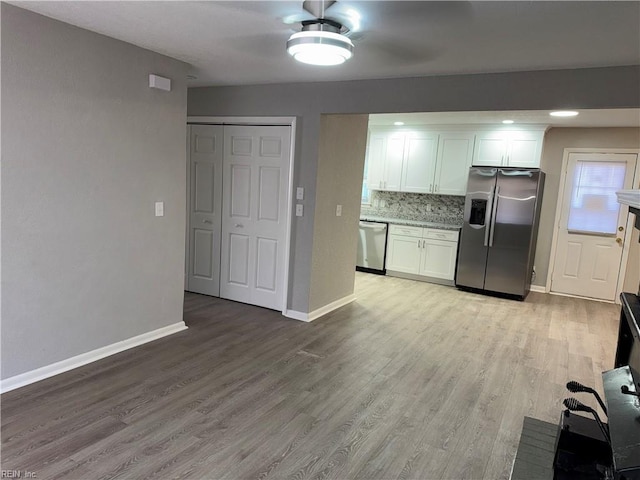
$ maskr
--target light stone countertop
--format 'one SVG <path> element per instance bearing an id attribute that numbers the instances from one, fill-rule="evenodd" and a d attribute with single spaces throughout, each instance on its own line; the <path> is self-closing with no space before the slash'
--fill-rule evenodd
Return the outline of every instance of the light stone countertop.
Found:
<path id="1" fill-rule="evenodd" d="M 422 227 L 433 228 L 445 230 L 457 230 L 461 229 L 462 225 L 457 223 L 441 223 L 417 220 L 412 220 L 396 218 L 383 217 L 364 214 L 360 216 L 360 220 L 375 222 L 382 222 L 391 224 Z"/>

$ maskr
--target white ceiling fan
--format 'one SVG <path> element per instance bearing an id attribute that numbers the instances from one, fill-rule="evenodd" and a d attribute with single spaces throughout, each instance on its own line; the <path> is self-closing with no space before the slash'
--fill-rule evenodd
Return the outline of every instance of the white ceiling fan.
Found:
<path id="1" fill-rule="evenodd" d="M 470 3 L 465 1 L 447 2 L 438 1 L 428 2 L 409 2 L 403 1 L 377 2 L 322 0 L 305 0 L 302 5 L 302 11 L 286 16 L 282 19 L 285 24 L 301 23 L 302 31 L 292 34 L 287 43 L 287 50 L 296 60 L 316 65 L 339 65 L 353 56 L 355 42 L 366 41 L 370 48 L 391 59 L 409 62 L 423 62 L 433 58 L 434 51 L 421 46 L 412 45 L 405 41 L 400 41 L 387 33 L 376 31 L 369 24 L 376 16 L 379 23 L 407 22 L 418 13 L 423 16 L 427 10 L 430 18 L 438 22 L 467 19 L 471 16 Z"/>
<path id="2" fill-rule="evenodd" d="M 258 31 L 248 29 L 245 34 L 233 38 L 233 48 L 243 52 L 249 51 L 263 58 L 274 58 L 282 54 L 286 43 L 295 54 L 300 44 L 335 43 L 333 53 L 339 53 L 333 62 L 319 64 L 339 64 L 354 55 L 368 65 L 374 62 L 404 68 L 429 62 L 443 53 L 442 44 L 428 42 L 432 31 L 445 29 L 462 29 L 475 17 L 471 1 L 414 1 L 392 0 L 382 1 L 360 0 L 307 0 L 303 2 L 291 1 L 263 1 L 251 2 L 223 1 L 214 3 L 228 9 L 240 10 L 255 17 L 255 21 L 271 27 Z M 360 60 L 345 67 L 352 70 L 361 64 Z M 262 22 L 265 16 L 270 17 L 269 23 Z M 317 37 L 332 38 L 318 42 Z"/>
<path id="3" fill-rule="evenodd" d="M 302 30 L 291 35 L 286 44 L 287 51 L 296 60 L 303 63 L 314 65 L 328 66 L 341 64 L 352 57 L 354 46 L 348 35 L 359 27 L 360 14 L 352 8 L 348 8 L 334 0 L 304 0 L 303 5 L 304 13 L 290 16 L 282 20 L 286 23 L 302 22 Z"/>

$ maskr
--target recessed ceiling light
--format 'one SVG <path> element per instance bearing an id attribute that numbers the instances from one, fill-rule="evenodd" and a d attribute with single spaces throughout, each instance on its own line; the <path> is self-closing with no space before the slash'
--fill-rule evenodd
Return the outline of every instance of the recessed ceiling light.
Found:
<path id="1" fill-rule="evenodd" d="M 576 111 L 554 111 L 549 113 L 551 114 L 549 115 L 556 117 L 571 117 L 576 116 L 580 113 Z"/>
<path id="2" fill-rule="evenodd" d="M 512 124 L 515 122 L 512 120 L 503 120 L 502 123 L 505 124 Z"/>
<path id="3" fill-rule="evenodd" d="M 404 124 L 404 122 L 400 121 L 395 121 L 394 124 L 396 126 L 403 126 Z"/>

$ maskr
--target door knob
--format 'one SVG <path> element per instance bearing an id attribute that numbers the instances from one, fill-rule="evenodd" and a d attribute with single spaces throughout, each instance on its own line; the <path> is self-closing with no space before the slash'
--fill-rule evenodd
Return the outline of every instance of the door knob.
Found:
<path id="1" fill-rule="evenodd" d="M 241 224 L 235 224 L 235 227 L 238 228 L 243 228 L 243 225 Z"/>
<path id="2" fill-rule="evenodd" d="M 620 238 L 616 238 L 616 242 L 619 244 L 622 244 L 622 239 Z"/>
<path id="3" fill-rule="evenodd" d="M 210 220 L 203 220 L 202 223 L 205 224 L 211 224 L 214 223 Z"/>
<path id="4" fill-rule="evenodd" d="M 623 226 L 619 226 L 618 229 L 620 231 L 624 231 L 624 227 Z"/>

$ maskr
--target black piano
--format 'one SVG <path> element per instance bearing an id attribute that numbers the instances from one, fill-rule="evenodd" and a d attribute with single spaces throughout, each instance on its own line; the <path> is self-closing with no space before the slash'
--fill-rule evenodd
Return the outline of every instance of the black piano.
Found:
<path id="1" fill-rule="evenodd" d="M 540 480 L 544 479 L 567 480 L 575 479 L 640 480 L 640 296 L 624 292 L 621 296 L 622 305 L 614 369 L 602 373 L 604 389 L 604 399 L 608 420 L 601 425 L 593 418 L 566 410 L 562 413 L 558 426 L 530 418 L 525 418 L 519 446 L 511 476 L 511 480 Z"/>

